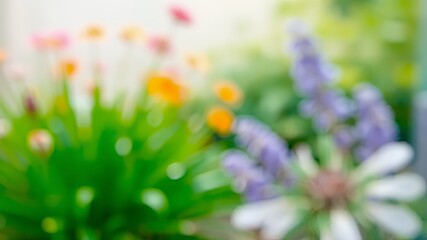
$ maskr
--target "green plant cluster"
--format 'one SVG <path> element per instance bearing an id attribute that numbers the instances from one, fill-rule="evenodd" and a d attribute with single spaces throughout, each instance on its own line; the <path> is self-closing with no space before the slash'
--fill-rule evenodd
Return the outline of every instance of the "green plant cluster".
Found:
<path id="1" fill-rule="evenodd" d="M 17 114 L 2 101 L 2 117 L 8 121 L 10 132 L 0 139 L 0 235 L 9 239 L 196 239 L 202 235 L 213 236 L 211 225 L 219 224 L 228 206 L 238 200 L 218 166 L 221 147 L 210 143 L 211 135 L 207 130 L 196 130 L 186 119 L 181 108 L 159 103 L 144 94 L 131 106 L 119 100 L 109 105 L 101 100 L 101 87 L 95 87 L 91 100 L 93 108 L 86 114 L 76 111 L 74 98 L 69 96 L 68 81 L 61 81 L 62 89 L 50 103 L 44 112 L 36 106 L 44 99 L 28 95 L 28 101 L 32 101 L 32 108 L 26 103 L 24 112 Z M 220 236 L 228 234 L 227 227 L 221 227 Z"/>

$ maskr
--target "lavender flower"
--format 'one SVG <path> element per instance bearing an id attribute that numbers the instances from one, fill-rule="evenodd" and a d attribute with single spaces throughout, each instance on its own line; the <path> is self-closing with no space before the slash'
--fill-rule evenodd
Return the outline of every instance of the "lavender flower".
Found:
<path id="1" fill-rule="evenodd" d="M 245 194 L 247 200 L 251 202 L 255 201 L 264 200 L 275 196 L 274 187 L 276 183 L 287 187 L 293 178 L 287 170 L 289 158 L 289 151 L 285 142 L 269 128 L 260 122 L 250 117 L 241 117 L 236 122 L 234 129 L 237 144 L 245 150 L 246 154 L 241 151 L 231 151 L 227 153 L 223 160 L 223 166 L 231 175 L 234 178 L 237 189 Z"/>
<path id="2" fill-rule="evenodd" d="M 357 123 L 355 127 L 355 131 L 359 144 L 355 152 L 361 161 L 367 158 L 374 152 L 382 146 L 396 139 L 397 132 L 397 127 L 393 119 L 394 118 L 393 113 L 389 106 L 385 103 L 381 94 L 376 88 L 368 84 L 364 84 L 355 88 L 354 97 L 358 108 L 357 115 Z"/>
<path id="3" fill-rule="evenodd" d="M 295 38 L 291 45 L 291 49 L 294 55 L 294 63 L 292 69 L 292 75 L 295 81 L 296 87 L 301 94 L 307 98 L 300 104 L 300 110 L 303 115 L 313 119 L 315 129 L 319 131 L 327 131 L 333 135 L 337 144 L 342 150 L 349 151 L 357 142 L 356 154 L 361 160 L 365 159 L 382 146 L 395 140 L 397 131 L 395 122 L 393 120 L 393 114 L 390 108 L 384 101 L 380 92 L 372 86 L 367 84 L 362 85 L 356 88 L 354 94 L 354 102 L 345 97 L 343 93 L 337 90 L 333 89 L 333 81 L 336 77 L 336 71 L 333 66 L 324 59 L 318 51 L 314 41 L 310 36 L 307 31 L 298 31 L 298 29 L 304 29 L 299 21 L 293 25 L 291 30 L 294 34 Z M 356 125 L 352 127 L 345 125 L 345 121 L 352 117 L 356 117 Z"/>
<path id="4" fill-rule="evenodd" d="M 296 82 L 297 87 L 300 92 L 305 95 L 309 96 L 316 93 L 318 89 L 332 82 L 336 77 L 336 71 L 333 66 L 324 60 L 317 51 L 313 40 L 307 37 L 300 36 L 293 43 L 292 47 L 292 51 L 295 56 L 295 61 L 292 70 L 292 74 Z"/>
<path id="5" fill-rule="evenodd" d="M 353 103 L 340 92 L 332 88 L 333 81 L 336 77 L 336 71 L 333 66 L 324 59 L 318 51 L 313 40 L 306 34 L 299 34 L 292 44 L 292 50 L 295 59 L 292 69 L 292 75 L 295 81 L 297 89 L 307 98 L 301 105 L 300 109 L 303 114 L 314 119 L 315 128 L 320 131 L 330 131 L 332 127 L 349 118 L 353 112 Z"/>
<path id="6" fill-rule="evenodd" d="M 277 176 L 281 175 L 286 166 L 289 154 L 289 151 L 285 142 L 267 126 L 256 120 L 250 117 L 242 117 L 237 120 L 234 130 L 235 135 L 236 133 L 236 140 L 239 145 L 247 150 L 250 155 L 259 160 L 261 165 L 267 172 L 273 176 Z"/>
<path id="7" fill-rule="evenodd" d="M 343 150 L 349 150 L 354 145 L 355 141 L 356 141 L 354 128 L 352 126 L 344 125 L 334 130 L 333 134 L 335 142 L 338 147 Z"/>
<path id="8" fill-rule="evenodd" d="M 223 165 L 226 170 L 230 173 L 234 180 L 235 186 L 238 191 L 244 193 L 245 197 L 248 202 L 253 202 L 268 199 L 273 197 L 272 191 L 270 191 L 273 181 L 262 169 L 257 166 L 253 160 L 252 160 L 243 152 L 234 150 L 227 153 L 226 154 L 223 160 Z"/>

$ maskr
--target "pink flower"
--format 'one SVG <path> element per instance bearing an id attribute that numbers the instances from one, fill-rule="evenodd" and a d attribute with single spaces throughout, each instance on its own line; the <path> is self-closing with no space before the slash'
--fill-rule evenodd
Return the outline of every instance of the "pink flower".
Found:
<path id="1" fill-rule="evenodd" d="M 41 50 L 57 50 L 64 49 L 68 47 L 70 43 L 70 38 L 68 34 L 64 32 L 58 31 L 54 32 L 46 33 L 37 33 L 32 36 L 31 41 L 32 44 L 36 49 Z"/>
<path id="2" fill-rule="evenodd" d="M 182 7 L 175 5 L 174 5 L 170 7 L 170 12 L 175 21 L 179 22 L 177 23 L 187 24 L 191 24 L 193 21 L 192 17 L 189 12 L 182 8 Z"/>
<path id="3" fill-rule="evenodd" d="M 16 80 L 23 80 L 25 77 L 27 73 L 24 68 L 20 65 L 13 63 L 9 63 L 11 64 L 6 65 L 5 70 L 4 68 L 5 74 L 9 79 Z"/>
<path id="4" fill-rule="evenodd" d="M 150 37 L 148 42 L 149 48 L 156 52 L 160 54 L 164 54 L 170 51 L 171 49 L 171 44 L 169 40 L 170 39 L 166 37 L 161 35 L 154 35 Z"/>

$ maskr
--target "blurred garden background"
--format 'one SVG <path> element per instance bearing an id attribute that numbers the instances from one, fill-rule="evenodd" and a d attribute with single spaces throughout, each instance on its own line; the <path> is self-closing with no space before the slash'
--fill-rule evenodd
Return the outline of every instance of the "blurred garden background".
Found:
<path id="1" fill-rule="evenodd" d="M 251 184 L 262 185 L 259 181 L 251 182 L 251 177 L 258 176 L 255 170 L 239 179 L 240 170 L 251 167 L 239 165 L 240 153 L 226 161 L 228 150 L 237 148 L 254 158 L 279 159 L 283 155 L 293 159 L 302 144 L 312 146 L 316 161 L 322 169 L 323 147 L 333 155 L 334 147 L 323 138 L 327 134 L 350 163 L 346 173 L 360 166 L 384 146 L 395 141 L 408 142 L 415 150 L 411 161 L 381 173 L 386 177 L 403 169 L 407 172 L 414 171 L 427 178 L 427 15 L 427 0 L 144 0 L 0 0 L 0 65 L 5 67 L 1 80 L 15 79 L 19 87 L 0 87 L 0 120 L 10 120 L 11 124 L 0 121 L 0 230 L 0 237 L 7 239 L 111 239 L 166 239 L 276 239 L 258 229 L 250 234 L 226 226 L 231 211 L 246 201 L 271 199 L 278 196 L 267 191 L 249 191 Z M 393 238 L 393 223 L 385 223 L 386 233 L 356 214 L 358 225 L 365 230 L 349 239 L 427 239 L 427 198 L 421 193 L 424 185 L 416 178 L 396 188 L 379 187 L 373 198 L 389 197 L 388 203 L 397 205 L 402 200 L 422 199 L 409 203 L 422 221 L 421 233 L 404 229 Z M 300 223 L 290 233 L 290 239 L 317 239 L 320 233 L 324 239 L 342 240 L 347 238 L 328 238 L 322 235 L 323 213 L 335 208 L 336 202 L 352 202 L 349 213 L 363 207 L 347 193 L 347 185 L 342 193 L 334 184 L 332 194 L 343 194 L 339 200 L 326 198 L 327 206 L 306 218 L 314 227 L 304 230 Z M 300 79 L 317 79 L 327 82 L 318 89 L 333 89 L 325 99 L 310 90 Z M 43 39 L 61 35 L 63 31 L 74 37 L 61 48 L 49 41 L 43 46 Z M 249 116 L 263 124 L 248 123 L 247 129 L 239 129 L 239 116 Z M 292 168 L 294 179 L 272 174 L 283 183 L 298 182 L 299 166 Z M 13 100 L 22 90 L 24 98 L 17 101 L 22 107 L 8 107 Z M 295 196 L 308 190 L 296 184 L 289 195 Z M 414 219 L 405 213 L 395 212 L 388 218 Z M 405 188 L 414 190 L 403 197 L 391 192 Z M 249 136 L 262 138 L 251 149 Z M 339 185 L 342 179 L 328 176 L 327 180 Z M 63 158 L 72 162 L 75 157 L 81 160 L 61 165 Z M 153 96 L 168 102 L 158 105 Z M 73 178 L 81 169 L 85 169 L 80 177 Z M 355 229 L 340 226 L 349 233 Z M 177 83 L 170 76 L 185 80 Z M 259 131 L 258 136 L 244 131 Z M 55 88 L 47 78 L 54 78 Z M 92 180 L 90 174 L 99 170 Z M 39 208 L 31 214 L 24 213 Z"/>

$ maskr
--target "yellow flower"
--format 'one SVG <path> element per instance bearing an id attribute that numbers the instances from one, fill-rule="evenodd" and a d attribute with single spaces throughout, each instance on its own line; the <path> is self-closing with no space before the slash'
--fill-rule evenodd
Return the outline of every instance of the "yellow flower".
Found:
<path id="1" fill-rule="evenodd" d="M 187 89 L 181 84 L 171 77 L 165 74 L 154 74 L 148 79 L 147 88 L 148 94 L 152 96 L 156 97 L 163 101 L 167 102 L 174 105 L 181 105 L 185 101 Z"/>
<path id="2" fill-rule="evenodd" d="M 87 27 L 84 32 L 83 35 L 87 40 L 98 41 L 96 40 L 101 40 L 104 36 L 104 29 L 101 27 L 96 25 L 92 25 L 92 26 Z"/>
<path id="3" fill-rule="evenodd" d="M 216 83 L 214 87 L 214 91 L 218 99 L 227 104 L 232 105 L 230 106 L 235 106 L 240 104 L 243 98 L 243 94 L 239 87 L 233 83 L 228 81 L 221 81 L 217 83 Z"/>
<path id="4" fill-rule="evenodd" d="M 60 66 L 59 66 L 61 74 L 62 74 L 66 77 L 69 78 L 71 77 L 76 73 L 77 69 L 78 66 L 76 61 L 72 59 L 65 59 L 60 62 Z"/>
<path id="5" fill-rule="evenodd" d="M 125 42 L 130 43 L 134 43 L 140 41 L 144 38 L 144 33 L 142 29 L 136 26 L 128 26 L 130 27 L 126 27 L 122 30 L 121 37 Z"/>
<path id="6" fill-rule="evenodd" d="M 222 107 L 213 107 L 208 111 L 207 116 L 207 122 L 208 126 L 212 128 L 214 130 L 219 134 L 224 136 L 229 134 L 231 133 L 235 118 L 233 113 L 227 109 Z"/>
<path id="7" fill-rule="evenodd" d="M 0 64 L 4 63 L 4 62 L 6 59 L 6 54 L 1 48 L 0 51 Z"/>
<path id="8" fill-rule="evenodd" d="M 208 57 L 202 54 L 198 54 L 192 53 L 187 55 L 185 60 L 186 60 L 187 65 L 194 70 L 199 71 L 203 73 L 206 73 L 210 71 L 211 67 L 210 61 L 209 61 Z"/>

